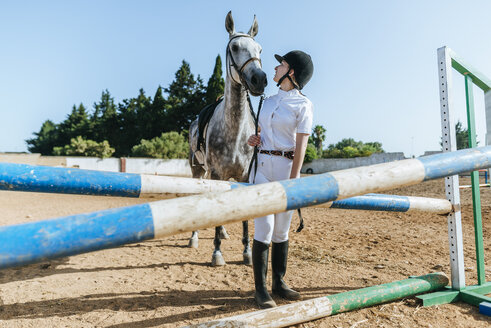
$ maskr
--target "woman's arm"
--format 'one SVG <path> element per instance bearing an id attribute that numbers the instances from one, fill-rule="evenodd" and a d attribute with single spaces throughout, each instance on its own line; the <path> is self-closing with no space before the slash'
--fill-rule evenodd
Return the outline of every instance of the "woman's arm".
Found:
<path id="1" fill-rule="evenodd" d="M 296 136 L 296 145 L 295 154 L 292 166 L 290 177 L 290 179 L 297 178 L 301 177 L 300 176 L 300 172 L 303 162 L 305 154 L 309 136 L 309 134 L 301 133 L 297 133 Z"/>

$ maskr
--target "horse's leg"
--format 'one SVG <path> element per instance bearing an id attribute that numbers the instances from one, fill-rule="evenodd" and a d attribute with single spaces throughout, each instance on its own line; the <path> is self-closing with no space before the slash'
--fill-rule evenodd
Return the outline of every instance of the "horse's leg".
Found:
<path id="1" fill-rule="evenodd" d="M 218 226 L 219 227 L 215 227 L 215 233 L 214 244 L 215 248 L 212 256 L 212 260 L 211 265 L 214 266 L 223 266 L 226 264 L 223 258 L 220 248 L 221 244 L 220 233 L 220 227 Z"/>
<path id="2" fill-rule="evenodd" d="M 220 248 L 221 244 L 221 239 L 226 239 L 220 237 L 225 237 L 223 234 L 224 229 L 223 226 L 217 226 L 216 228 L 215 226 L 215 231 L 214 244 L 215 248 L 213 252 L 211 265 L 214 266 L 223 266 L 226 264 L 223 258 L 223 256 Z M 220 176 L 216 171 L 212 169 L 209 173 L 209 178 L 212 180 L 220 180 Z M 226 230 L 225 233 L 226 235 Z"/>
<path id="3" fill-rule="evenodd" d="M 205 171 L 202 166 L 198 165 L 195 165 L 193 157 L 194 153 L 191 147 L 192 143 L 193 129 L 197 129 L 197 123 L 193 122 L 190 129 L 190 138 L 189 142 L 190 146 L 189 165 L 190 163 L 193 178 L 202 178 L 205 173 Z M 198 248 L 199 240 L 198 235 L 198 231 L 193 231 L 191 236 L 188 242 L 188 247 L 193 248 Z"/>
<path id="4" fill-rule="evenodd" d="M 193 248 L 198 248 L 199 241 L 198 236 L 198 231 L 193 231 L 192 234 L 191 238 L 190 238 L 188 243 L 188 247 Z"/>
<path id="5" fill-rule="evenodd" d="M 222 239 L 229 239 L 230 237 L 225 228 L 223 227 L 225 226 L 219 226 L 219 238 Z"/>
<path id="6" fill-rule="evenodd" d="M 252 265 L 252 256 L 251 249 L 249 245 L 250 239 L 249 240 L 248 225 L 248 221 L 244 221 L 242 222 L 243 226 L 243 235 L 242 242 L 244 246 L 243 257 L 243 261 L 245 265 Z"/>

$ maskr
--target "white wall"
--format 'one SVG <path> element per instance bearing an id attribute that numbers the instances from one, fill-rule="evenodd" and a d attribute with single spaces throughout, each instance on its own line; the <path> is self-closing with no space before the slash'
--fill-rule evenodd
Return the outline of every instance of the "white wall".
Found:
<path id="1" fill-rule="evenodd" d="M 309 163 L 305 163 L 302 167 L 301 173 L 315 173 L 315 174 L 334 171 L 352 168 L 356 167 L 376 164 L 388 162 L 405 159 L 403 152 L 395 152 L 393 153 L 375 153 L 370 156 L 366 157 L 344 158 L 322 159 L 317 159 Z"/>
<path id="2" fill-rule="evenodd" d="M 167 175 L 171 176 L 175 176 L 192 177 L 191 170 L 189 163 L 187 159 L 178 159 L 164 160 L 160 159 L 138 158 L 126 158 L 126 172 L 130 173 L 147 174 Z"/>
<path id="3" fill-rule="evenodd" d="M 144 158 L 125 158 L 126 164 L 126 168 L 125 172 L 129 173 L 146 174 L 151 174 L 175 176 L 191 177 L 191 170 L 187 159 L 174 159 L 168 160 Z M 117 158 L 109 158 L 103 159 L 91 157 L 66 157 L 66 167 L 76 167 L 82 169 L 108 171 L 117 172 L 121 172 L 121 159 Z"/>

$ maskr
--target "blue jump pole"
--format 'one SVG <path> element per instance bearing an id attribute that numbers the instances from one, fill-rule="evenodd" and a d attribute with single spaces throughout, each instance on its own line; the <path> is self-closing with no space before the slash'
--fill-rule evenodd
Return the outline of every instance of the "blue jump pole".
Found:
<path id="1" fill-rule="evenodd" d="M 356 168 L 297 179 L 281 181 L 235 189 L 220 193 L 191 196 L 120 208 L 107 210 L 12 226 L 0 227 L 0 268 L 18 266 L 53 258 L 78 254 L 122 245 L 240 221 L 273 213 L 277 213 L 355 196 L 419 183 L 423 181 L 491 167 L 491 146 L 488 146 L 429 156 L 417 159 L 411 159 Z"/>

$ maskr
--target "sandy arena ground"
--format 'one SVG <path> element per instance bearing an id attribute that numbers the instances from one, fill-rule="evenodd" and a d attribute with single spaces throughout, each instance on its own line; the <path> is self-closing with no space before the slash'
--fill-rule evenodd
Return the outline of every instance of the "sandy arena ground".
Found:
<path id="1" fill-rule="evenodd" d="M 199 249 L 186 248 L 189 233 L 160 240 L 156 240 L 0 271 L 0 327 L 178 327 L 256 310 L 253 298 L 253 283 L 252 268 L 242 265 L 241 224 L 227 226 L 232 239 L 222 242 L 225 260 L 229 263 L 224 267 L 214 268 L 209 266 L 213 245 L 213 229 L 202 230 Z M 301 233 L 291 232 L 290 258 L 286 281 L 307 299 L 404 279 L 411 275 L 421 275 L 438 271 L 449 273 L 449 264 L 446 217 L 423 213 L 400 213 L 315 209 L 305 209 L 306 227 Z M 307 327 L 491 327 L 490 318 L 479 314 L 477 308 L 461 303 L 422 308 L 413 297 L 394 302 L 338 315 L 295 326 Z M 0 225 L 7 225 L 140 203 L 156 200 L 12 192 L 0 191 Z M 462 192 L 463 206 L 463 226 L 465 241 L 466 278 L 469 285 L 477 283 L 470 188 Z M 444 198 L 443 179 L 392 191 L 396 194 Z M 490 264 L 491 230 L 491 189 L 483 188 L 482 193 L 485 246 L 488 269 Z M 296 228 L 298 221 L 295 216 L 291 229 Z M 491 280 L 491 270 L 486 271 L 487 280 Z M 278 304 L 287 304 L 282 299 L 276 299 Z"/>

